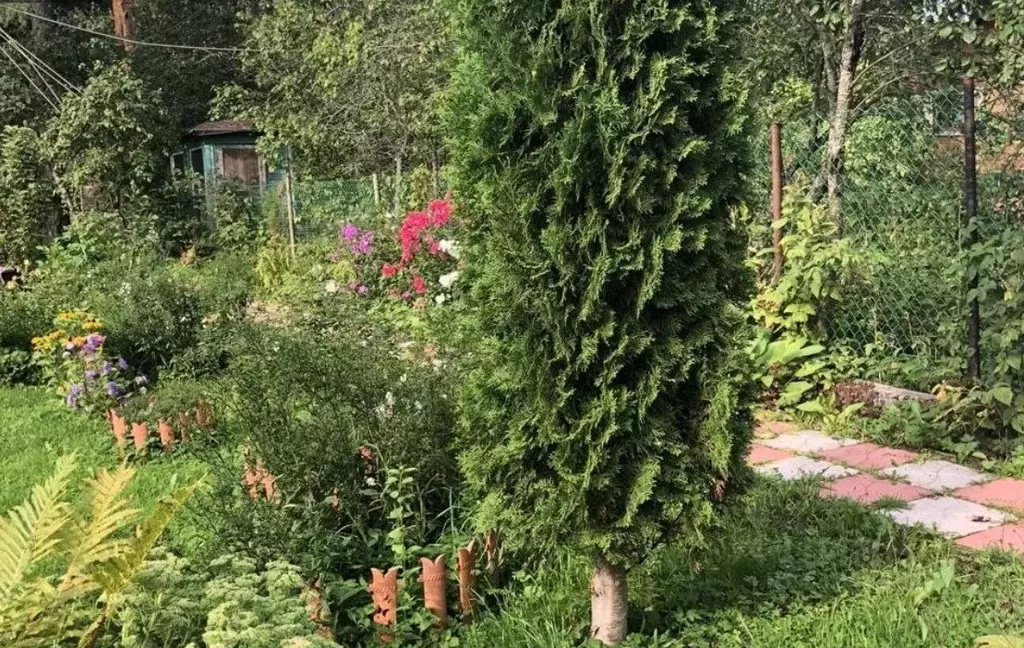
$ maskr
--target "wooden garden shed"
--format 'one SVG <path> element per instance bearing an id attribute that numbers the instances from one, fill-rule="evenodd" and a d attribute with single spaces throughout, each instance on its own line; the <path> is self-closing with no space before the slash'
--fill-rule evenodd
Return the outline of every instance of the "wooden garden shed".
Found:
<path id="1" fill-rule="evenodd" d="M 182 172 L 191 171 L 199 175 L 203 182 L 207 199 L 212 201 L 219 183 L 231 182 L 250 187 L 262 194 L 273 190 L 285 180 L 284 168 L 271 168 L 265 159 L 255 148 L 260 132 L 247 123 L 229 120 L 222 120 L 200 124 L 187 130 L 181 142 L 181 149 L 171 156 L 172 171 Z"/>

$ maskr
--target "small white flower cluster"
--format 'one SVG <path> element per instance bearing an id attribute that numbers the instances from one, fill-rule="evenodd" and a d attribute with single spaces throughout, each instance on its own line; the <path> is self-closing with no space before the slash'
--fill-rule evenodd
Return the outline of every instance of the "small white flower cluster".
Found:
<path id="1" fill-rule="evenodd" d="M 446 254 L 457 260 L 460 258 L 460 249 L 456 241 L 449 239 L 445 239 L 439 242 L 439 249 Z"/>
<path id="2" fill-rule="evenodd" d="M 450 290 L 454 284 L 458 279 L 460 274 L 458 270 L 455 270 L 439 277 L 439 283 L 445 290 Z M 435 298 L 435 302 L 440 305 L 444 303 L 449 297 L 444 293 L 440 293 Z"/>

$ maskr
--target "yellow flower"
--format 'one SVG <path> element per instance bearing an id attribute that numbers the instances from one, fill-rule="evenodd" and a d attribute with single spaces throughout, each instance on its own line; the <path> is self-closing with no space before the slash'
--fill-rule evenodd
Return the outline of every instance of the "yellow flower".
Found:
<path id="1" fill-rule="evenodd" d="M 95 320 L 90 320 L 83 323 L 82 328 L 87 332 L 93 332 L 101 330 L 103 326 L 102 322 Z"/>

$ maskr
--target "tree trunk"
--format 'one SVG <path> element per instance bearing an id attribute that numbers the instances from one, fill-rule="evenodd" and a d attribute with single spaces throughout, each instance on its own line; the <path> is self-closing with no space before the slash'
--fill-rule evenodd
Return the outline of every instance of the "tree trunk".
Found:
<path id="1" fill-rule="evenodd" d="M 126 52 L 131 52 L 134 48 L 134 44 L 127 41 L 133 38 L 133 33 L 131 17 L 131 8 L 132 0 L 112 0 L 112 9 L 114 24 L 114 34 L 119 38 L 128 40 L 121 40 L 122 49 Z"/>
<path id="2" fill-rule="evenodd" d="M 829 136 L 826 163 L 826 179 L 830 217 L 838 225 L 840 236 L 843 229 L 842 206 L 841 197 L 845 146 L 854 81 L 863 44 L 864 31 L 863 26 L 863 8 L 864 0 L 850 0 L 841 55 L 835 102 L 830 120 Z"/>
<path id="3" fill-rule="evenodd" d="M 609 563 L 604 555 L 598 554 L 595 559 L 591 583 L 592 606 L 591 637 L 607 645 L 617 645 L 625 639 L 627 631 L 627 606 L 628 596 L 626 571 L 623 567 Z"/>

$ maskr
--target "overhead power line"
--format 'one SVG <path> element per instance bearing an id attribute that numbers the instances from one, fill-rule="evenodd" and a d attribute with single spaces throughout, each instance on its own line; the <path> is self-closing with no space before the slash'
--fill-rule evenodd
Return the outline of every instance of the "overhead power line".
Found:
<path id="1" fill-rule="evenodd" d="M 238 53 L 255 51 L 244 48 L 209 46 L 198 46 L 142 41 L 118 36 L 67 23 L 54 19 L 38 15 L 13 7 L 9 7 L 10 10 L 28 17 L 93 35 L 139 46 L 157 47 L 168 49 L 210 52 L 219 52 Z"/>

